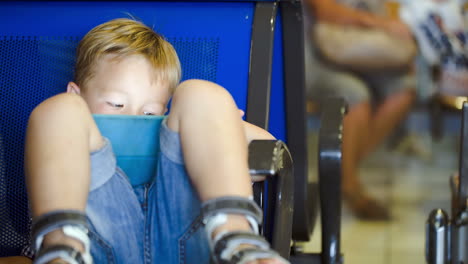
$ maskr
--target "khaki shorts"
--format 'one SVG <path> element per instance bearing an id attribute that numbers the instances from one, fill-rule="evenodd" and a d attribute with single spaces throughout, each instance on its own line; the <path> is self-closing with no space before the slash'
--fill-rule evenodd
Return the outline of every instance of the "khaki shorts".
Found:
<path id="1" fill-rule="evenodd" d="M 373 104 L 377 103 L 392 95 L 405 90 L 412 90 L 416 91 L 416 78 L 414 74 L 409 71 L 395 71 L 368 73 L 365 74 L 361 73 L 349 72 L 341 70 L 320 62 L 315 58 L 309 56 L 306 62 L 306 89 L 307 95 L 310 100 L 320 102 L 321 99 L 331 96 L 339 96 L 344 98 L 350 106 L 364 102 L 370 102 Z"/>

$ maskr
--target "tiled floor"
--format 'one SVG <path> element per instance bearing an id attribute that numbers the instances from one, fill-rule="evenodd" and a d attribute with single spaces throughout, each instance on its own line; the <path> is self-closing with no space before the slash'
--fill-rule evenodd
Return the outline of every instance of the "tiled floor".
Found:
<path id="1" fill-rule="evenodd" d="M 367 222 L 356 219 L 344 204 L 342 223 L 342 247 L 345 263 L 350 264 L 404 264 L 425 263 L 424 249 L 425 239 L 425 221 L 431 210 L 440 207 L 448 211 L 450 204 L 449 175 L 457 169 L 458 165 L 457 135 L 448 133 L 440 142 L 433 142 L 427 133 L 419 131 L 417 135 L 418 143 L 422 143 L 426 149 L 430 151 L 431 157 L 425 159 L 395 151 L 391 151 L 384 147 L 380 148 L 377 152 L 365 161 L 360 171 L 361 176 L 368 187 L 370 192 L 390 206 L 393 217 L 392 221 L 386 222 Z M 318 252 L 320 248 L 320 231 L 317 227 L 312 241 L 304 245 L 306 252 Z M 311 133 L 309 141 L 313 150 L 316 139 L 315 133 Z M 316 158 L 311 156 L 312 164 Z"/>

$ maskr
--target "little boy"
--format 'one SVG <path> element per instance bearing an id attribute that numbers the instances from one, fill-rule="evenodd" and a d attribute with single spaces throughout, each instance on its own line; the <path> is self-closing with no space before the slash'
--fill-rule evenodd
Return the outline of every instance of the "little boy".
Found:
<path id="1" fill-rule="evenodd" d="M 32 243 L 36 251 L 36 263 L 97 263 L 209 263 L 210 257 L 218 263 L 288 263 L 270 249 L 268 243 L 258 235 L 258 223 L 261 219 L 261 210 L 252 200 L 252 191 L 247 161 L 247 143 L 252 139 L 274 139 L 268 132 L 242 121 L 233 99 L 225 89 L 213 83 L 200 80 L 190 80 L 179 84 L 181 73 L 179 60 L 173 47 L 150 28 L 139 22 L 128 19 L 116 19 L 95 27 L 83 38 L 78 47 L 74 81 L 68 84 L 66 93 L 49 98 L 38 106 L 31 114 L 27 130 L 25 159 L 28 191 L 33 217 Z M 153 182 L 132 188 L 124 172 L 117 167 L 110 142 L 101 135 L 91 114 L 154 115 L 165 115 L 172 94 L 171 112 L 163 122 L 159 136 L 161 149 L 157 175 Z"/>

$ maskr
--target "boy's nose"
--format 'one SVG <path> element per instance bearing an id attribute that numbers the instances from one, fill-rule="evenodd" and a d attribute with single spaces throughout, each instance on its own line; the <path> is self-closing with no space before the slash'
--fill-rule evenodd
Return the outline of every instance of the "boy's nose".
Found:
<path id="1" fill-rule="evenodd" d="M 132 109 L 128 108 L 127 108 L 124 114 L 127 115 L 142 115 L 142 112 L 140 110 L 131 108 Z"/>
<path id="2" fill-rule="evenodd" d="M 141 108 L 134 108 L 133 110 L 133 108 L 129 111 L 128 115 L 145 115 L 145 111 Z"/>

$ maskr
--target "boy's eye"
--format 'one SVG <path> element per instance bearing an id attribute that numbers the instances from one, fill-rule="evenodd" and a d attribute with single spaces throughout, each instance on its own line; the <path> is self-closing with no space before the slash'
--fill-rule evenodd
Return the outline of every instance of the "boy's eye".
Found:
<path id="1" fill-rule="evenodd" d="M 151 112 L 145 112 L 147 111 L 143 112 L 145 116 L 146 115 L 155 115 L 155 114 Z"/>
<path id="2" fill-rule="evenodd" d="M 113 103 L 111 102 L 107 102 L 107 104 L 111 106 L 116 108 L 120 108 L 124 107 L 124 104 Z"/>

